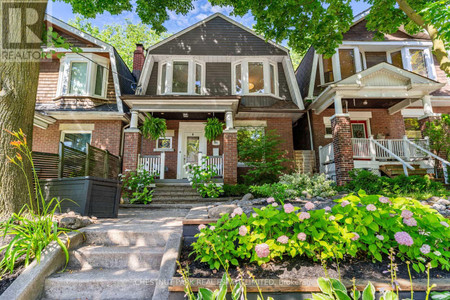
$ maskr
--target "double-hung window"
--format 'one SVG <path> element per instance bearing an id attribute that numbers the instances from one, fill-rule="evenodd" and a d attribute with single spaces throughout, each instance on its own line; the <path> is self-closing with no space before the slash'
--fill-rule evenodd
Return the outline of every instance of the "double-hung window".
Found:
<path id="1" fill-rule="evenodd" d="M 278 88 L 278 71 L 276 63 L 265 59 L 261 60 L 246 59 L 237 62 L 233 64 L 232 69 L 233 94 L 242 95 L 242 94 L 249 95 L 270 95 L 277 96 L 279 95 Z"/>
<path id="2" fill-rule="evenodd" d="M 160 63 L 159 74 L 158 93 L 162 95 L 167 94 L 195 94 L 199 95 L 204 94 L 205 75 L 204 71 L 205 67 L 204 63 L 193 60 L 183 60 L 178 60 L 164 61 Z"/>
<path id="3" fill-rule="evenodd" d="M 91 53 L 87 53 L 82 56 L 78 55 L 79 54 L 67 53 L 61 60 L 57 96 L 93 96 L 102 98 L 106 98 L 106 94 L 108 77 L 108 59 Z"/>

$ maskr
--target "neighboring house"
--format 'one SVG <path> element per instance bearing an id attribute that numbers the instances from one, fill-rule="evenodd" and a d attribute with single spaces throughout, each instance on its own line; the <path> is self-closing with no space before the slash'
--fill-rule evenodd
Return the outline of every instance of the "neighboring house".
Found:
<path id="1" fill-rule="evenodd" d="M 82 48 L 82 53 L 76 53 L 63 49 L 55 49 L 55 53 L 51 59 L 42 59 L 40 66 L 40 73 L 37 94 L 33 136 L 33 151 L 52 153 L 58 153 L 60 142 L 77 149 L 84 151 L 87 143 L 99 148 L 108 150 L 115 155 L 121 155 L 123 144 L 123 129 L 129 122 L 128 108 L 123 103 L 120 97 L 125 94 L 133 94 L 136 83 L 135 78 L 112 46 L 72 27 L 56 18 L 46 15 L 45 19 L 47 26 L 52 28 L 74 46 Z M 57 53 L 65 53 L 59 60 Z M 45 47 L 43 51 L 51 51 Z"/>
<path id="2" fill-rule="evenodd" d="M 141 164 L 150 169 L 159 169 L 162 179 L 182 179 L 187 177 L 183 166 L 187 163 L 196 163 L 205 156 L 210 156 L 208 163 L 216 166 L 223 177 L 224 183 L 237 184 L 238 172 L 238 159 L 237 146 L 239 142 L 238 130 L 251 130 L 257 134 L 273 129 L 283 140 L 282 147 L 287 158 L 293 158 L 293 141 L 292 126 L 304 113 L 304 106 L 295 77 L 288 49 L 266 40 L 244 26 L 221 14 L 215 14 L 191 26 L 147 49 L 145 62 L 139 66 L 140 58 L 136 57 L 133 74 L 141 74 L 135 94 L 120 97 L 131 110 L 130 128 L 125 130 L 124 170 L 135 169 Z M 138 125 L 146 115 L 167 119 L 167 129 L 166 136 L 154 141 L 142 138 Z M 227 123 L 223 135 L 212 142 L 207 142 L 204 133 L 206 119 L 214 116 Z"/>
<path id="3" fill-rule="evenodd" d="M 415 144 L 425 146 L 427 141 L 421 139 L 421 127 L 428 120 L 439 117 L 440 113 L 450 113 L 450 84 L 445 74 L 440 68 L 432 54 L 432 43 L 428 35 L 422 33 L 412 36 L 400 28 L 396 33 L 385 35 L 384 41 L 373 41 L 374 33 L 366 30 L 365 13 L 358 17 L 348 32 L 344 34 L 343 43 L 332 57 L 327 59 L 310 48 L 296 71 L 296 75 L 300 90 L 307 106 L 308 115 L 300 120 L 294 130 L 296 149 L 311 149 L 316 151 L 318 167 L 341 184 L 349 180 L 348 172 L 354 168 L 364 168 L 387 173 L 395 171 L 395 165 L 406 166 L 414 164 L 415 172 L 419 169 L 432 171 L 433 164 L 428 155 L 421 152 L 413 145 L 403 139 L 405 135 Z"/>

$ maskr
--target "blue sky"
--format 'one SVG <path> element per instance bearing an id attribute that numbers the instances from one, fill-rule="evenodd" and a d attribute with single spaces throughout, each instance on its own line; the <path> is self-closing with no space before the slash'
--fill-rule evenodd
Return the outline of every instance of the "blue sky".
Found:
<path id="1" fill-rule="evenodd" d="M 164 25 L 167 29 L 169 33 L 175 33 L 203 19 L 212 14 L 219 12 L 228 16 L 232 10 L 230 7 L 223 7 L 213 6 L 206 0 L 198 0 L 194 2 L 194 8 L 190 13 L 185 16 L 169 12 L 170 19 Z M 130 19 L 134 24 L 140 21 L 138 15 L 133 12 L 125 12 L 117 16 L 113 16 L 108 13 L 99 15 L 94 19 L 90 20 L 93 24 L 101 28 L 106 24 L 123 23 L 125 19 Z M 63 2 L 54 2 L 50 1 L 48 7 L 47 12 L 51 15 L 61 20 L 66 22 L 74 18 L 71 6 Z M 255 22 L 251 14 L 247 14 L 242 17 L 229 16 L 233 19 L 242 24 L 251 28 Z M 355 15 L 365 10 L 369 7 L 367 3 L 352 1 L 352 7 Z"/>

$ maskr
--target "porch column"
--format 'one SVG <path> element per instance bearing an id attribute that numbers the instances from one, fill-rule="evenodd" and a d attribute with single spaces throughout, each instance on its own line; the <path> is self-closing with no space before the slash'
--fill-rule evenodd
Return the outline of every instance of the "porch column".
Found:
<path id="1" fill-rule="evenodd" d="M 124 135 L 124 142 L 123 165 L 123 173 L 136 170 L 138 166 L 138 156 L 140 152 L 141 146 L 141 132 L 136 128 L 130 128 L 125 130 Z"/>
<path id="2" fill-rule="evenodd" d="M 426 123 L 434 120 L 441 117 L 441 114 L 434 113 L 433 110 L 431 102 L 431 97 L 430 95 L 426 95 L 422 98 L 422 102 L 424 110 L 424 115 L 419 118 L 419 123 L 421 131 L 423 132 L 425 128 Z"/>
<path id="3" fill-rule="evenodd" d="M 350 115 L 341 113 L 339 115 L 337 112 L 342 110 L 342 106 L 336 108 L 336 114 L 330 118 L 331 122 L 332 132 L 333 137 L 334 159 L 336 171 L 336 180 L 338 185 L 343 185 L 350 180 L 349 173 L 354 167 L 353 154 L 353 149 L 351 139 L 351 130 Z M 337 104 L 335 100 L 335 108 Z"/>
<path id="4" fill-rule="evenodd" d="M 134 110 L 133 111 L 132 109 L 131 114 L 130 129 L 137 129 L 138 127 L 138 111 Z"/>
<path id="5" fill-rule="evenodd" d="M 238 161 L 237 144 L 237 131 L 234 127 L 234 119 L 233 112 L 229 111 L 225 113 L 226 128 L 223 132 L 223 153 L 224 165 L 223 176 L 224 184 L 237 184 L 237 165 Z"/>

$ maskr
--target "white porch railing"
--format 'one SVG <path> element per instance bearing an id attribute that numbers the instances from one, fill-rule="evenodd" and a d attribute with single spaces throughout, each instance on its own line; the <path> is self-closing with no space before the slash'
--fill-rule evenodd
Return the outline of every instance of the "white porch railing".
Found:
<path id="1" fill-rule="evenodd" d="M 427 159 L 429 155 L 414 146 L 416 144 L 424 148 L 428 148 L 428 140 L 426 139 L 415 140 L 413 143 L 406 138 L 400 139 L 378 139 L 352 138 L 353 157 L 357 159 L 386 160 L 393 159 L 393 154 L 404 160 L 410 160 Z M 373 140 L 373 143 L 370 141 Z"/>
<path id="2" fill-rule="evenodd" d="M 213 170 L 217 173 L 219 177 L 223 177 L 224 164 L 223 155 L 215 156 L 205 156 L 204 157 L 202 153 L 199 153 L 198 160 L 199 165 L 201 165 L 202 161 L 205 161 L 207 166 L 212 166 Z"/>
<path id="3" fill-rule="evenodd" d="M 319 147 L 319 151 L 320 171 L 321 173 L 325 173 L 329 179 L 333 179 L 334 180 L 336 176 L 336 171 L 334 161 L 334 148 L 333 143 L 331 143 L 324 146 Z"/>
<path id="4" fill-rule="evenodd" d="M 159 155 L 139 155 L 138 158 L 138 166 L 148 171 L 152 174 L 156 174 L 158 175 L 160 179 L 164 179 L 165 173 L 165 152 L 161 152 L 161 154 Z"/>

